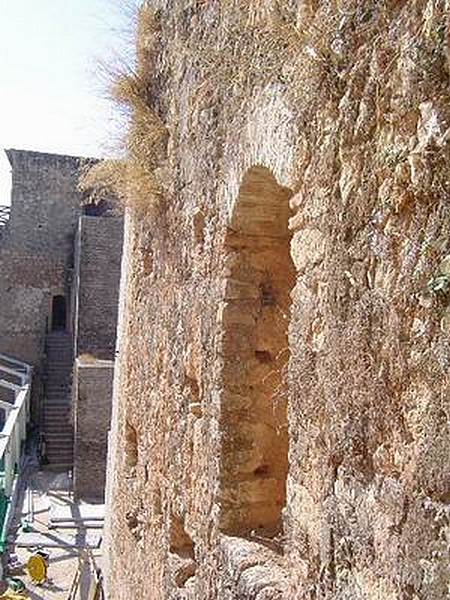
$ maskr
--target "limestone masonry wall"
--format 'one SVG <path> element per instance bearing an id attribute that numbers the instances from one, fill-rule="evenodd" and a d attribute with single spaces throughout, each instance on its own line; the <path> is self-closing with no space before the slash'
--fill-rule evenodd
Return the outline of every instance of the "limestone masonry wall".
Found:
<path id="1" fill-rule="evenodd" d="M 120 81 L 133 113 L 128 160 L 132 180 L 144 169 L 149 194 L 128 199 L 120 304 L 119 335 L 107 487 L 106 582 L 108 599 L 263 599 L 441 600 L 449 595 L 448 563 L 450 479 L 449 292 L 450 219 L 449 2 L 445 0 L 314 2 L 308 0 L 195 2 L 151 0 L 143 5 L 138 32 L 138 70 Z"/>
<path id="2" fill-rule="evenodd" d="M 44 350 L 45 333 L 51 324 L 52 297 L 57 295 L 68 296 L 73 256 L 73 245 L 76 223 L 81 210 L 81 195 L 76 191 L 81 159 L 74 157 L 19 150 L 8 150 L 7 155 L 12 167 L 11 215 L 7 229 L 0 242 L 0 352 L 14 356 L 35 366 L 35 394 L 38 393 Z"/>
<path id="3" fill-rule="evenodd" d="M 74 494 L 85 499 L 102 499 L 104 495 L 106 474 L 105 469 L 111 410 L 111 403 L 114 365 L 112 361 L 104 361 L 92 360 L 88 363 L 82 359 L 76 359 L 74 374 L 74 391 Z"/>
<path id="4" fill-rule="evenodd" d="M 123 217 L 94 217 L 82 216 L 80 220 L 77 241 L 75 272 L 76 283 L 74 292 L 76 299 L 75 320 L 76 336 L 76 355 L 91 354 L 99 359 L 114 359 L 116 335 L 120 270 L 123 239 Z"/>

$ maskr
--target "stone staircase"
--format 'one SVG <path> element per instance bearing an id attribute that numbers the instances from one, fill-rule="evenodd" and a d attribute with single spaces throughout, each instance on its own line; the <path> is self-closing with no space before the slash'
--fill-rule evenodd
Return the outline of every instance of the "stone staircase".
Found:
<path id="1" fill-rule="evenodd" d="M 63 470 L 73 469 L 73 428 L 71 414 L 71 391 L 73 360 L 72 337 L 68 331 L 55 331 L 48 334 L 46 340 L 46 346 L 47 364 L 42 426 L 45 443 L 45 453 L 49 468 Z"/>

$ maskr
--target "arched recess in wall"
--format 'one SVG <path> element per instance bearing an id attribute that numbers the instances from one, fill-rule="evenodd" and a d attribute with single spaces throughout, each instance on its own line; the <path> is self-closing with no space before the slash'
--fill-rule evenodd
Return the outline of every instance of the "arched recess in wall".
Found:
<path id="1" fill-rule="evenodd" d="M 281 513 L 285 503 L 288 462 L 287 392 L 285 381 L 286 367 L 289 359 L 288 332 L 290 309 L 290 293 L 294 284 L 295 272 L 290 253 L 290 233 L 288 229 L 290 190 L 279 185 L 268 169 L 257 166 L 248 170 L 244 176 L 225 239 L 226 265 L 223 305 L 221 311 L 222 334 L 221 347 L 222 374 L 221 379 L 222 394 L 220 424 L 222 444 L 220 471 L 220 502 L 221 508 L 220 527 L 223 532 L 235 535 L 245 535 L 253 529 L 271 537 L 281 528 Z"/>

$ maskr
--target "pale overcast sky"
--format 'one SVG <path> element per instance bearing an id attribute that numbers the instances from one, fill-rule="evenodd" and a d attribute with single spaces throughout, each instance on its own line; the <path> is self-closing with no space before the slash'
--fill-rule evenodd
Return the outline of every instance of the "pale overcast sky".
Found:
<path id="1" fill-rule="evenodd" d="M 123 124 L 118 123 L 116 110 L 106 98 L 106 82 L 100 64 L 118 64 L 124 55 L 130 53 L 132 33 L 131 17 L 136 0 L 0 0 L 0 204 L 8 204 L 9 165 L 4 155 L 3 148 L 16 148 L 85 156 L 103 156 L 113 153 L 119 145 L 119 139 Z"/>

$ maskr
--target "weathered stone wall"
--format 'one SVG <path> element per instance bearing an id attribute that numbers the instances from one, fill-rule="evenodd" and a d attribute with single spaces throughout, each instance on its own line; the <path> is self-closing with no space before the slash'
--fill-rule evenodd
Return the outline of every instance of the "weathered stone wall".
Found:
<path id="1" fill-rule="evenodd" d="M 80 174 L 80 167 L 83 159 L 77 157 L 20 150 L 6 150 L 12 169 L 12 191 L 8 246 L 13 251 L 26 255 L 43 254 L 66 264 L 71 256 L 73 245 L 73 236 L 80 211 L 80 195 L 77 191 L 78 178 Z"/>
<path id="2" fill-rule="evenodd" d="M 77 355 L 90 354 L 99 359 L 108 359 L 114 357 L 116 334 L 120 272 L 123 238 L 123 217 L 92 217 L 84 216 L 80 218 L 77 239 L 75 274 L 75 339 Z"/>
<path id="3" fill-rule="evenodd" d="M 74 487 L 76 495 L 86 498 L 103 498 L 105 489 L 107 446 L 111 412 L 113 371 L 115 352 L 119 288 L 123 239 L 123 217 L 82 216 L 79 221 L 75 252 L 75 279 L 73 288 L 75 347 L 77 357 L 73 381 L 73 407 L 75 442 L 74 449 Z"/>
<path id="4" fill-rule="evenodd" d="M 157 12 L 148 31 L 141 22 L 138 81 L 144 80 L 149 105 L 168 133 L 153 167 L 162 195 L 161 206 L 146 216 L 131 203 L 126 228 L 119 329 L 119 348 L 109 461 L 106 578 L 108 598 L 196 599 L 347 598 L 366 600 L 441 599 L 448 595 L 449 475 L 448 311 L 449 273 L 449 97 L 448 2 L 440 0 L 399 2 L 225 2 L 196 4 L 154 1 Z M 287 399 L 289 451 L 285 503 L 280 530 L 268 531 L 254 522 L 255 506 L 273 498 L 274 482 L 283 472 L 283 461 L 268 459 L 268 447 L 276 448 L 287 428 L 270 417 Z M 267 225 L 286 218 L 286 193 L 290 198 L 291 257 L 268 242 Z M 285 270 L 288 282 L 291 259 L 296 269 L 290 312 L 278 274 Z M 277 313 L 288 319 L 288 362 L 282 360 L 283 319 L 274 331 Z M 145 143 L 135 102 L 133 142 Z M 272 365 L 280 389 L 270 389 L 267 365 Z M 263 409 L 251 390 L 263 389 Z M 270 425 L 270 445 L 262 423 Z"/>
<path id="5" fill-rule="evenodd" d="M 77 497 L 93 500 L 102 499 L 104 495 L 106 474 L 105 470 L 110 419 L 114 363 L 110 361 L 78 358 L 75 363 L 74 376 L 73 412 L 74 416 L 74 492 Z"/>
<path id="6" fill-rule="evenodd" d="M 18 150 L 8 150 L 7 154 L 12 168 L 12 189 L 10 221 L 0 244 L 0 352 L 14 356 L 35 366 L 36 392 L 41 373 L 46 330 L 51 324 L 52 297 L 59 294 L 69 298 L 70 273 L 73 259 L 73 242 L 76 224 L 80 209 L 81 196 L 76 192 L 81 158 Z"/>

